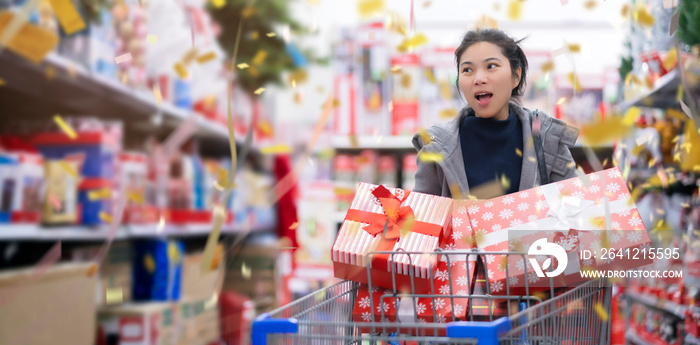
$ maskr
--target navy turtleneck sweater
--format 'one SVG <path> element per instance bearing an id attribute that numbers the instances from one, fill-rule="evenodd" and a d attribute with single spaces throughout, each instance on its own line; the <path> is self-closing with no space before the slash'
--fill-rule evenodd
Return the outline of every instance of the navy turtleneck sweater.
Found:
<path id="1" fill-rule="evenodd" d="M 496 179 L 501 180 L 501 176 L 505 175 L 510 182 L 510 187 L 505 193 L 509 194 L 519 191 L 522 163 L 522 157 L 516 153 L 516 149 L 523 153 L 523 140 L 522 125 L 517 115 L 510 108 L 508 119 L 501 121 L 493 119 L 487 119 L 476 117 L 473 110 L 463 120 L 460 126 L 459 135 L 466 174 L 470 190 L 482 184 L 494 181 Z"/>

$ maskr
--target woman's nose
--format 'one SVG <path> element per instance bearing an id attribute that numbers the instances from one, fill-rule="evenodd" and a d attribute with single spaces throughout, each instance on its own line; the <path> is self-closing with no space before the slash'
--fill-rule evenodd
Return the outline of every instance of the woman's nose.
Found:
<path id="1" fill-rule="evenodd" d="M 486 78 L 484 76 L 481 72 L 477 72 L 474 79 L 474 84 L 477 85 L 483 84 L 486 82 Z"/>

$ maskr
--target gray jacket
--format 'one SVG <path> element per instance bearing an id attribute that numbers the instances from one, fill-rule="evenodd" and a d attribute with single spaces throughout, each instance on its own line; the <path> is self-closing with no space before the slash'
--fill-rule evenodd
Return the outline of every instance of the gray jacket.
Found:
<path id="1" fill-rule="evenodd" d="M 419 134 L 415 134 L 412 141 L 413 145 L 419 152 L 436 153 L 441 153 L 443 158 L 440 162 L 422 162 L 418 157 L 414 191 L 424 193 L 448 197 L 452 196 L 450 186 L 457 186 L 462 195 L 469 195 L 469 187 L 466 175 L 459 135 L 460 125 L 471 109 L 467 106 L 461 110 L 459 116 L 447 123 L 434 126 L 427 130 L 430 140 L 427 144 Z M 541 134 L 547 173 L 549 174 L 549 182 L 555 182 L 577 176 L 569 148 L 575 144 L 580 130 L 560 120 L 551 117 L 539 112 L 539 117 L 541 121 Z M 535 112 L 522 107 L 511 101 L 509 106 L 519 118 L 522 123 L 524 148 L 519 190 L 526 190 L 539 185 L 539 177 L 530 119 Z"/>

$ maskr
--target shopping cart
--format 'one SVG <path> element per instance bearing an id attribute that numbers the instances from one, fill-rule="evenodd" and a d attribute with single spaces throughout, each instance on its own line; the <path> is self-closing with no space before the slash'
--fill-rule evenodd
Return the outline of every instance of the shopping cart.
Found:
<path id="1" fill-rule="evenodd" d="M 608 319 L 611 303 L 611 289 L 605 286 L 604 280 L 591 280 L 557 296 L 551 277 L 544 297 L 552 297 L 542 301 L 542 291 L 532 297 L 526 280 L 524 295 L 511 295 L 509 286 L 505 295 L 491 295 L 489 291 L 490 283 L 486 274 L 485 294 L 466 295 L 470 300 L 467 320 L 444 323 L 420 323 L 415 316 L 412 322 L 387 322 L 382 312 L 381 322 L 353 322 L 352 314 L 360 284 L 352 281 L 343 281 L 315 292 L 301 299 L 255 318 L 252 328 L 252 345 L 277 344 L 469 344 L 487 345 L 498 344 L 539 344 L 604 345 L 610 343 L 610 332 Z M 514 256 L 525 263 L 527 253 L 514 252 L 438 251 L 430 253 L 404 252 L 377 252 L 372 254 L 390 254 L 392 258 L 399 255 L 407 255 L 410 261 L 413 255 L 426 254 L 438 256 L 448 261 L 464 258 L 466 263 L 474 255 L 488 272 L 488 260 L 483 259 L 485 255 Z M 487 321 L 474 321 L 474 305 L 471 300 L 512 300 L 519 308 L 507 316 L 495 319 L 492 314 Z M 464 295 L 437 295 L 433 286 L 430 294 L 394 293 L 383 295 L 381 300 L 408 297 L 419 298 L 423 297 L 448 299 L 465 298 Z M 371 279 L 368 268 L 369 285 L 371 290 Z M 527 265 L 523 266 L 527 275 Z"/>

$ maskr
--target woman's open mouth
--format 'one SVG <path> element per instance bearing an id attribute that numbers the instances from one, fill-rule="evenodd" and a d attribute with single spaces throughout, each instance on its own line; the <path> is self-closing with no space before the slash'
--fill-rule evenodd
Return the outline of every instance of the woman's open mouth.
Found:
<path id="1" fill-rule="evenodd" d="M 481 93 L 477 93 L 475 96 L 479 105 L 482 106 L 486 106 L 489 102 L 491 99 L 493 95 L 492 93 L 484 92 L 479 92 Z"/>

